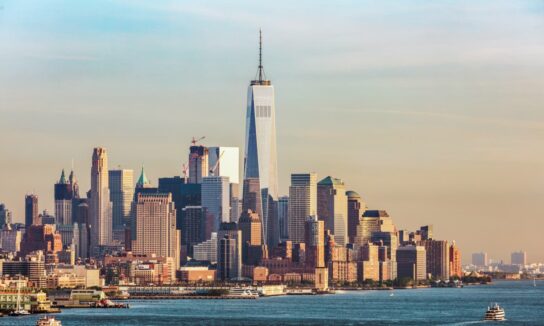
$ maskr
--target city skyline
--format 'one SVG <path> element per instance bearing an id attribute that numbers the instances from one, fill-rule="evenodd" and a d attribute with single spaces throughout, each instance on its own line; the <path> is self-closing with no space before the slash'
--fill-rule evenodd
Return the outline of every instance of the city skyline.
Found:
<path id="1" fill-rule="evenodd" d="M 296 75 L 311 79 L 318 70 L 285 72 L 296 60 L 291 58 L 286 68 L 280 68 L 285 55 L 279 54 L 294 39 L 281 40 L 281 30 L 270 23 L 263 26 L 266 38 L 271 40 L 267 48 L 267 71 L 277 86 L 278 146 L 280 195 L 287 194 L 290 173 L 314 171 L 320 176 L 333 175 L 346 181 L 346 190 L 356 190 L 371 209 L 386 209 L 402 227 L 413 229 L 425 224 L 434 224 L 440 237 L 458 241 L 467 262 L 469 253 L 483 250 L 506 261 L 512 249 L 521 247 L 528 252 L 529 261 L 544 260 L 539 251 L 538 231 L 543 222 L 536 219 L 543 210 L 536 204 L 543 193 L 542 178 L 542 158 L 529 153 L 539 145 L 538 136 L 543 132 L 539 113 L 531 107 L 542 98 L 536 93 L 543 80 L 524 70 L 522 76 L 506 71 L 500 71 L 502 77 L 528 78 L 526 90 L 516 89 L 516 98 L 498 106 L 493 117 L 457 111 L 455 105 L 479 109 L 479 102 L 489 102 L 482 107 L 490 108 L 502 99 L 483 84 L 484 98 L 475 97 L 469 87 L 477 85 L 456 76 L 457 91 L 439 93 L 456 103 L 441 111 L 432 110 L 438 99 L 430 93 L 423 103 L 429 109 L 418 110 L 414 102 L 401 109 L 384 97 L 377 101 L 380 107 L 372 107 L 372 93 L 355 96 L 354 81 L 361 77 L 367 87 L 381 78 L 367 79 L 369 70 L 360 70 L 347 81 L 350 98 L 339 101 L 335 94 L 329 99 L 318 93 L 308 106 L 302 105 L 297 90 L 307 95 L 315 85 L 295 83 Z M 26 100 L 19 94 L 23 89 L 18 78 L 8 89 L 5 103 L 10 107 L 0 109 L 10 125 L 1 126 L 14 137 L 12 142 L 2 141 L 2 150 L 11 154 L 9 159 L 3 158 L 1 176 L 10 186 L 1 188 L 0 199 L 22 222 L 25 193 L 35 192 L 39 198 L 39 208 L 53 212 L 53 184 L 73 157 L 82 193 L 90 189 L 88 153 L 91 148 L 103 145 L 109 152 L 110 168 L 121 166 L 136 170 L 143 162 L 154 186 L 160 177 L 181 175 L 181 164 L 185 162 L 191 135 L 207 134 L 206 144 L 243 148 L 244 84 L 254 74 L 255 38 L 258 28 L 254 26 L 244 36 L 243 70 L 235 73 L 221 71 L 219 78 L 233 84 L 223 90 L 213 87 L 208 89 L 188 87 L 187 80 L 168 77 L 170 98 L 160 104 L 159 112 L 173 116 L 181 124 L 187 114 L 195 124 L 174 132 L 162 130 L 161 124 L 174 127 L 174 123 L 151 117 L 155 94 L 148 92 L 138 95 L 146 101 L 140 104 L 124 100 L 122 94 L 128 95 L 130 88 L 116 95 L 96 86 L 91 94 L 104 94 L 104 99 L 81 103 L 89 94 L 82 89 L 67 98 L 76 110 L 60 104 L 64 86 L 57 88 L 55 96 L 48 97 L 29 86 L 34 97 L 45 96 L 44 106 L 50 109 L 49 113 L 68 121 L 89 118 L 88 123 L 103 121 L 107 133 L 99 135 L 92 134 L 96 127 L 82 126 L 82 133 L 76 130 L 77 123 L 64 125 L 65 129 L 49 120 L 29 121 L 28 136 L 15 130 L 29 114 L 44 110 L 41 104 Z M 226 96 L 231 118 L 211 108 L 218 105 L 217 101 L 191 98 L 188 102 L 173 95 L 185 86 L 185 92 Z M 25 58 L 14 61 L 20 65 L 28 61 L 35 66 L 58 61 L 75 65 L 74 69 L 84 69 L 85 64 L 96 65 L 95 61 L 83 58 Z M 409 99 L 419 94 L 389 80 L 388 96 Z M 200 109 L 219 114 L 216 119 L 199 119 L 190 112 L 191 103 Z M 55 143 L 46 150 L 25 148 L 25 141 L 44 134 L 35 144 Z M 130 76 L 129 71 L 115 71 L 96 79 L 111 79 L 112 83 Z M 116 125 L 125 112 L 113 106 L 138 107 L 118 130 Z M 195 70 L 188 75 L 202 82 L 215 80 L 219 75 L 206 71 L 202 76 Z M 531 51 L 525 67 L 541 71 L 542 59 L 533 58 Z M 452 65 L 469 75 L 491 72 L 491 68 L 479 73 L 461 62 Z M 517 103 L 527 105 L 521 115 L 525 120 L 512 117 L 520 112 L 509 107 Z M 231 59 L 235 52 L 228 52 L 206 60 Z M 151 87 L 162 78 L 155 76 L 149 81 L 136 87 Z M 95 114 L 107 112 L 113 110 L 109 120 L 99 120 Z M 434 89 L 424 84 L 433 78 L 416 79 L 426 91 Z M 524 54 L 516 52 L 512 62 L 520 64 Z M 322 89 L 325 82 L 321 74 L 314 82 Z M 140 122 L 149 120 L 152 126 L 139 130 Z M 515 26 L 521 29 L 532 23 L 519 20 Z M 28 71 L 25 78 L 34 82 L 38 76 Z M 135 141 L 123 139 L 123 133 L 137 136 Z M 218 36 L 207 35 L 208 43 L 218 42 Z M 436 143 L 425 141 L 429 133 L 436 137 Z M 440 80 L 449 73 L 434 70 Z M 61 85 L 73 77 L 58 76 Z M 7 57 L 22 49 L 17 47 L 3 55 Z M 467 92 L 467 103 L 456 97 Z M 492 22 L 481 23 L 488 29 L 496 25 Z M 411 71 L 392 67 L 397 74 Z M 332 93 L 342 93 L 342 89 L 331 87 Z M 520 97 L 526 92 L 532 96 L 530 100 Z M 479 18 L 478 13 L 470 12 L 468 17 Z M 304 31 L 297 36 L 302 40 L 308 33 Z M 234 46 L 220 43 L 218 49 Z M 310 55 L 299 60 L 317 60 Z M 511 222 L 514 213 L 520 225 Z M 460 130 L 455 138 L 447 133 Z M 144 139 L 148 133 L 154 135 L 150 141 Z M 152 147 L 153 142 L 165 142 L 160 146 Z M 333 80 L 343 75 L 331 73 Z M 354 106 L 360 100 L 368 105 Z M 328 119 L 333 112 L 337 120 Z M 308 110 L 315 104 L 319 110 Z M 375 91 L 384 91 L 381 84 Z M 332 66 L 324 64 L 324 71 Z M 98 106 L 97 112 L 88 110 Z M 300 47 L 297 55 L 305 52 Z M 400 138 L 406 132 L 410 137 Z M 417 70 L 413 62 L 408 65 Z M 76 46 L 71 51 L 82 50 Z"/>

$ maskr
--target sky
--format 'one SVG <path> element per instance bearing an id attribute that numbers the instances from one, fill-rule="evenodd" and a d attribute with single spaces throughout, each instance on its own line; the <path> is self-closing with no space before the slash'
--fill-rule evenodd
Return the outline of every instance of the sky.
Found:
<path id="1" fill-rule="evenodd" d="M 360 193 L 371 209 L 387 209 L 398 228 L 413 230 L 424 224 L 433 224 L 437 238 L 457 241 L 466 264 L 472 252 L 487 251 L 491 258 L 509 260 L 510 251 L 527 250 L 529 261 L 544 261 L 544 207 L 544 3 L 540 1 L 234 1 L 58 1 L 48 0 L 24 1 L 0 0 L 0 200 L 14 213 L 16 222 L 24 220 L 24 194 L 37 193 L 41 208 L 53 212 L 53 186 L 63 169 L 71 170 L 72 161 L 83 192 L 89 189 L 92 147 L 103 146 L 109 151 L 109 167 L 142 168 L 156 185 L 158 177 L 180 175 L 192 136 L 205 136 L 204 145 L 239 146 L 243 153 L 247 88 L 257 69 L 259 28 L 263 31 L 265 73 L 275 86 L 280 193 L 287 195 L 290 173 L 314 171 L 321 177 L 330 175 L 343 179 L 347 187 Z"/>

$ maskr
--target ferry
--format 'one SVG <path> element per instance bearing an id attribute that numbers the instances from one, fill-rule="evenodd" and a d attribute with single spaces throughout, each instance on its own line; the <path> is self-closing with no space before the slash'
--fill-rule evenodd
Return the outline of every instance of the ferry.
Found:
<path id="1" fill-rule="evenodd" d="M 256 298 L 259 296 L 258 292 L 251 288 L 230 288 L 229 291 L 228 296 L 231 297 L 251 298 Z"/>
<path id="2" fill-rule="evenodd" d="M 500 307 L 497 303 L 496 303 L 489 307 L 488 308 L 485 314 L 484 320 L 493 321 L 504 321 L 505 319 L 505 314 L 504 309 Z"/>
<path id="3" fill-rule="evenodd" d="M 62 326 L 61 322 L 60 320 L 56 320 L 55 317 L 51 316 L 45 316 L 37 320 L 36 325 L 37 326 Z"/>

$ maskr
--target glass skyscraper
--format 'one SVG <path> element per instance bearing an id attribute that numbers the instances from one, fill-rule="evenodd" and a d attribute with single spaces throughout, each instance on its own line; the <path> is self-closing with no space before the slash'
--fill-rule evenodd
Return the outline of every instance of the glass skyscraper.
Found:
<path id="1" fill-rule="evenodd" d="M 277 217 L 278 184 L 277 167 L 276 136 L 274 89 L 270 80 L 266 79 L 262 64 L 262 42 L 260 42 L 259 63 L 257 78 L 251 82 L 248 91 L 246 122 L 246 127 L 244 169 L 244 179 L 251 178 L 258 178 L 261 190 L 262 204 L 262 211 L 258 213 L 263 222 L 263 236 L 270 248 L 276 246 L 279 241 L 279 225 Z"/>

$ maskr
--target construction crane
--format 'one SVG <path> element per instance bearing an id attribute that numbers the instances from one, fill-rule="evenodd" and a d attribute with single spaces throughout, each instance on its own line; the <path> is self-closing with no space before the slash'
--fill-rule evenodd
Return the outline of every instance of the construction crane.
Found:
<path id="1" fill-rule="evenodd" d="M 192 146 L 196 146 L 196 143 L 206 138 L 207 137 L 203 136 L 198 138 L 195 138 L 193 135 L 191 142 Z"/>
<path id="2" fill-rule="evenodd" d="M 182 172 L 184 176 L 184 180 L 186 184 L 187 183 L 188 175 L 188 169 L 189 167 L 187 163 L 183 163 L 182 166 Z"/>
<path id="3" fill-rule="evenodd" d="M 214 176 L 215 172 L 217 169 L 219 165 L 221 159 L 225 151 L 222 151 L 217 159 L 217 160 L 214 166 L 209 170 L 210 176 Z"/>

